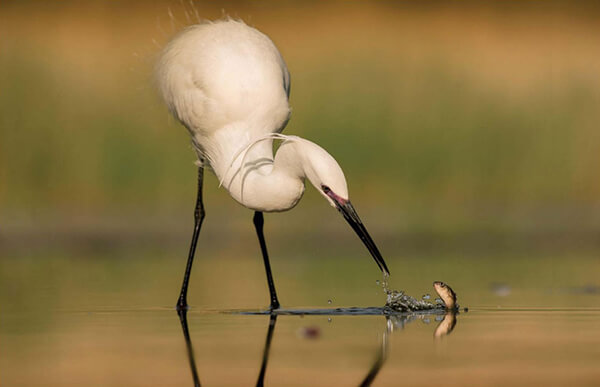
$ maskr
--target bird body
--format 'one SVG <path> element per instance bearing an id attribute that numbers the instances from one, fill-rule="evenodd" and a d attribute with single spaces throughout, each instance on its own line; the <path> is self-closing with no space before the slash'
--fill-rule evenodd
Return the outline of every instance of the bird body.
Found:
<path id="1" fill-rule="evenodd" d="M 210 166 L 222 185 L 236 201 L 248 208 L 256 211 L 254 221 L 265 263 L 271 296 L 271 307 L 276 308 L 280 305 L 276 296 L 263 234 L 263 213 L 289 210 L 297 204 L 304 192 L 304 183 L 307 178 L 329 203 L 340 211 L 369 250 L 382 271 L 389 273 L 384 261 L 349 200 L 347 185 L 343 171 L 335 159 L 319 145 L 300 137 L 281 134 L 290 117 L 289 95 L 290 91 L 290 76 L 283 58 L 271 40 L 264 34 L 240 21 L 227 19 L 188 27 L 170 41 L 161 54 L 157 67 L 157 79 L 160 92 L 170 111 L 189 130 L 199 163 L 199 185 L 195 216 L 196 222 L 178 308 L 186 307 L 187 284 L 199 232 L 204 215 L 202 196 L 203 166 Z M 277 139 L 283 141 L 274 157 L 273 141 Z"/>
<path id="2" fill-rule="evenodd" d="M 170 110 L 189 130 L 199 159 L 209 165 L 233 198 L 248 208 L 264 211 L 282 211 L 293 207 L 301 197 L 304 185 L 295 180 L 300 176 L 288 176 L 282 168 L 274 168 L 272 134 L 281 132 L 290 118 L 290 110 L 288 99 L 290 83 L 289 72 L 278 50 L 267 36 L 239 21 L 224 20 L 189 27 L 172 40 L 165 49 L 158 67 L 159 88 Z M 270 192 L 264 192 L 270 186 Z"/>

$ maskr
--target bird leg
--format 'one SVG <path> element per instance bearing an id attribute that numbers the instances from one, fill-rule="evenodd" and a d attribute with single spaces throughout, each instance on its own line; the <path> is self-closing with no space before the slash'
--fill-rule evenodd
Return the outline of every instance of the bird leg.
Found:
<path id="1" fill-rule="evenodd" d="M 270 310 L 278 309 L 280 305 L 277 296 L 273 279 L 270 264 L 266 245 L 263 230 L 264 220 L 262 212 L 256 210 L 253 220 L 254 226 L 255 226 L 260 245 L 265 267 L 268 283 L 270 295 Z"/>
<path id="2" fill-rule="evenodd" d="M 177 310 L 188 309 L 187 298 L 187 293 L 190 275 L 198 238 L 203 220 L 205 216 L 202 193 L 203 185 L 203 168 L 201 165 L 198 169 L 198 187 L 197 198 L 194 213 L 195 224 L 190 248 L 186 267 L 181 290 L 176 306 Z"/>

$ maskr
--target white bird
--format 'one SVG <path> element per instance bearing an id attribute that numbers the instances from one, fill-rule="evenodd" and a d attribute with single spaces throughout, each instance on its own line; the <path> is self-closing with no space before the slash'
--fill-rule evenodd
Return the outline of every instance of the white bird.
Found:
<path id="1" fill-rule="evenodd" d="M 187 309 L 187 289 L 198 236 L 205 213 L 202 199 L 203 167 L 211 167 L 222 185 L 236 201 L 255 212 L 254 222 L 263 256 L 271 298 L 270 309 L 279 308 L 263 233 L 263 212 L 276 212 L 289 210 L 296 205 L 303 195 L 305 178 L 309 180 L 331 205 L 339 210 L 366 246 L 382 271 L 389 276 L 387 267 L 380 253 L 350 202 L 344 173 L 334 158 L 318 145 L 300 137 L 280 134 L 290 118 L 289 96 L 290 88 L 290 76 L 283 58 L 271 40 L 264 34 L 240 21 L 229 19 L 190 26 L 173 38 L 163 50 L 157 66 L 157 78 L 159 90 L 170 111 L 188 130 L 198 157 L 198 193 L 195 211 L 195 225 L 181 292 L 177 304 L 178 310 Z M 273 141 L 277 139 L 283 141 L 274 158 Z"/>

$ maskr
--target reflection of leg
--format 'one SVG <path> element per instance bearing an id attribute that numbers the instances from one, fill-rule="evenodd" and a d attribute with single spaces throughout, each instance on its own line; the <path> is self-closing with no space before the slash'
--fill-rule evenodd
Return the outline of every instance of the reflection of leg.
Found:
<path id="1" fill-rule="evenodd" d="M 264 221 L 263 215 L 261 211 L 256 211 L 253 220 L 256 230 L 260 245 L 265 267 L 268 283 L 270 295 L 270 309 L 278 309 L 280 305 L 277 297 L 269 260 L 266 244 L 263 231 Z"/>
<path id="2" fill-rule="evenodd" d="M 177 310 L 187 309 L 187 292 L 191 270 L 195 252 L 198 238 L 203 220 L 205 216 L 202 194 L 203 182 L 203 167 L 198 167 L 198 186 L 197 199 L 194 214 L 195 224 L 185 272 L 180 295 L 177 302 Z"/>
<path id="3" fill-rule="evenodd" d="M 377 357 L 373 365 L 364 379 L 359 386 L 363 387 L 370 386 L 379 372 L 386 360 L 387 359 L 389 342 L 389 336 L 393 329 L 393 324 L 389 317 L 386 317 L 386 329 L 383 335 L 382 344 L 378 352 Z"/>
<path id="4" fill-rule="evenodd" d="M 266 371 L 267 364 L 269 356 L 269 352 L 274 331 L 277 317 L 276 313 L 270 315 L 269 326 L 267 336 L 263 353 L 263 358 L 259 375 L 256 386 L 261 387 L 264 385 L 264 379 Z"/>
<path id="5" fill-rule="evenodd" d="M 189 332 L 187 321 L 187 309 L 181 309 L 177 311 L 179 316 L 184 336 L 186 343 L 187 352 L 193 379 L 194 385 L 196 387 L 200 387 L 200 383 L 195 361 L 194 354 Z"/>

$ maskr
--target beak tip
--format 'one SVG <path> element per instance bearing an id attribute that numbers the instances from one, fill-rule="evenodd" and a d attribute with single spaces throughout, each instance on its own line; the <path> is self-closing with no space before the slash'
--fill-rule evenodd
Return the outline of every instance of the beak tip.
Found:
<path id="1" fill-rule="evenodd" d="M 384 264 L 382 268 L 382 272 L 383 272 L 385 276 L 390 276 L 390 273 L 387 267 L 384 262 Z"/>
<path id="2" fill-rule="evenodd" d="M 342 201 L 335 198 L 334 199 L 337 208 L 343 215 L 346 220 L 362 241 L 366 246 L 380 269 L 387 277 L 390 273 L 384 260 L 371 237 L 362 223 L 350 201 L 346 200 Z"/>

